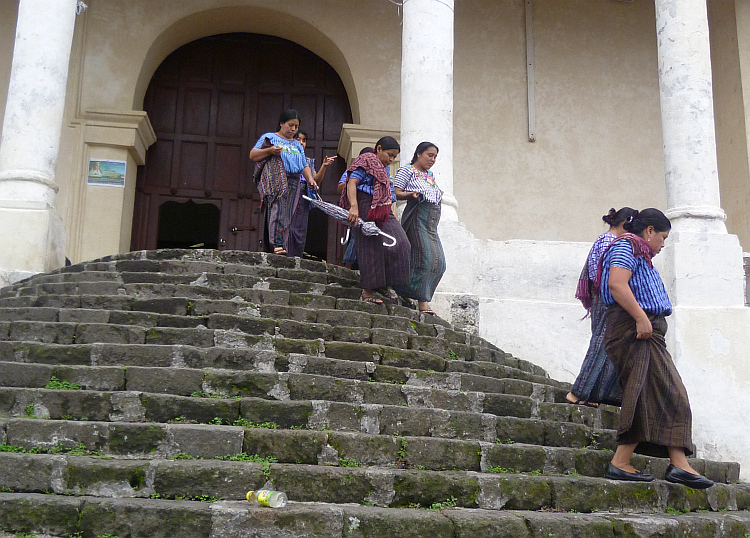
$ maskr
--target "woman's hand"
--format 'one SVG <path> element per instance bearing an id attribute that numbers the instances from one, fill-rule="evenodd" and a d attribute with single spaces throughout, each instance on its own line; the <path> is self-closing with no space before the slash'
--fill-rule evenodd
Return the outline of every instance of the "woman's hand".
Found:
<path id="1" fill-rule="evenodd" d="M 636 327 L 637 339 L 648 339 L 652 336 L 653 332 L 652 324 L 647 316 L 643 317 L 643 318 L 636 321 Z"/>
<path id="2" fill-rule="evenodd" d="M 349 214 L 347 218 L 347 221 L 351 223 L 356 225 L 358 221 L 359 216 L 358 211 L 358 207 L 354 205 L 352 205 L 349 211 Z"/>
<path id="3" fill-rule="evenodd" d="M 409 193 L 405 193 L 407 194 L 412 198 L 418 201 L 420 194 L 419 192 L 411 192 Z"/>
<path id="4" fill-rule="evenodd" d="M 280 146 L 275 145 L 268 148 L 270 150 L 270 154 L 277 156 L 281 155 L 283 148 Z"/>
<path id="5" fill-rule="evenodd" d="M 337 157 L 338 156 L 329 156 L 324 158 L 323 162 L 321 167 L 325 167 L 329 166 L 334 162 Z"/>
<path id="6" fill-rule="evenodd" d="M 316 189 L 318 188 L 318 186 L 315 180 L 311 178 L 307 180 L 308 186 L 309 188 Z"/>

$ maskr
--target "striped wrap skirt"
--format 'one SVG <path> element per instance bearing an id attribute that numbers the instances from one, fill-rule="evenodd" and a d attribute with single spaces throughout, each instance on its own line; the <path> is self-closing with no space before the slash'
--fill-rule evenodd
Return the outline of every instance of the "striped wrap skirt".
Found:
<path id="1" fill-rule="evenodd" d="M 265 201 L 265 229 L 264 238 L 267 250 L 272 252 L 274 248 L 279 247 L 288 248 L 289 231 L 291 227 L 293 216 L 299 202 L 301 193 L 300 184 L 300 174 L 295 174 L 287 173 L 287 188 L 284 194 L 271 201 Z"/>
<path id="2" fill-rule="evenodd" d="M 620 384 L 623 391 L 621 411 L 617 437 L 618 444 L 631 444 L 638 443 L 637 452 L 658 457 L 668 457 L 667 446 L 682 447 L 688 457 L 693 451 L 691 431 L 692 417 L 687 393 L 679 374 L 666 347 L 665 336 L 668 325 L 664 316 L 648 315 L 654 331 L 650 339 L 640 340 L 636 338 L 636 322 L 619 304 L 613 304 L 608 308 L 604 341 L 606 352 L 617 370 Z"/>
<path id="3" fill-rule="evenodd" d="M 287 256 L 291 257 L 296 256 L 302 257 L 306 243 L 310 206 L 309 202 L 301 198 L 302 195 L 308 196 L 308 187 L 307 182 L 299 181 L 299 190 L 298 201 L 294 211 L 289 229 L 288 236 L 286 243 Z"/>
<path id="4" fill-rule="evenodd" d="M 594 296 L 590 312 L 591 318 L 591 337 L 588 349 L 578 376 L 571 390 L 577 398 L 586 402 L 598 403 L 621 406 L 622 392 L 618 380 L 617 371 L 605 352 L 604 345 L 604 338 L 606 323 L 606 318 L 608 307 L 601 300 L 600 296 Z"/>
<path id="5" fill-rule="evenodd" d="M 446 269 L 446 262 L 444 253 L 437 230 L 441 214 L 441 206 L 425 201 L 410 199 L 401 218 L 402 225 L 411 245 L 411 279 L 409 283 L 395 289 L 401 296 L 425 302 L 430 302 L 439 283 Z"/>
<path id="6" fill-rule="evenodd" d="M 410 257 L 411 247 L 408 239 L 401 225 L 392 213 L 388 220 L 379 228 L 384 232 L 396 238 L 396 244 L 392 247 L 386 247 L 382 244 L 384 239 L 381 235 L 369 236 L 364 235 L 359 227 L 352 228 L 352 233 L 355 243 L 357 262 L 359 266 L 361 287 L 365 289 L 376 289 L 388 286 L 396 288 L 408 282 L 411 276 L 410 267 Z M 359 214 L 362 219 L 366 217 L 372 203 L 372 196 L 368 194 L 358 190 L 357 197 Z"/>

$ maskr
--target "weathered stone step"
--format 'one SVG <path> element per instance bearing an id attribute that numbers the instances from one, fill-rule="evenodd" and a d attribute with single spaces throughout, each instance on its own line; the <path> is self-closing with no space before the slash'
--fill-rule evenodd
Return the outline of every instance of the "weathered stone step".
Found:
<path id="1" fill-rule="evenodd" d="M 139 392 L 103 392 L 97 391 L 0 388 L 0 414 L 10 417 L 36 417 L 44 419 L 83 421 L 133 421 L 165 423 L 176 421 L 192 421 L 203 423 L 219 420 L 226 424 L 233 424 L 240 418 L 256 423 L 272 422 L 283 428 L 302 428 L 376 434 L 470 440 L 513 442 L 546 446 L 579 448 L 588 447 L 610 449 L 615 448 L 615 431 L 594 427 L 578 422 L 554 422 L 537 419 L 500 416 L 484 413 L 397 405 L 363 404 L 314 400 L 278 400 L 259 398 L 228 399 L 191 397 Z"/>
<path id="2" fill-rule="evenodd" d="M 155 496 L 171 499 L 208 497 L 226 500 L 241 500 L 249 489 L 260 489 L 267 480 L 295 501 L 312 502 L 372 504 L 389 508 L 427 507 L 453 499 L 454 506 L 495 510 L 556 510 L 586 513 L 617 510 L 624 512 L 665 512 L 669 509 L 683 511 L 734 511 L 750 509 L 750 486 L 717 484 L 707 490 L 695 490 L 660 480 L 649 483 L 628 483 L 588 477 L 483 473 L 459 471 L 439 472 L 425 470 L 343 467 L 263 462 L 204 460 L 166 460 L 162 459 L 126 461 L 71 456 L 1 453 L 0 459 L 9 489 L 24 493 L 53 492 L 59 494 L 126 497 Z"/>
<path id="3" fill-rule="evenodd" d="M 70 536 L 81 531 L 86 538 L 106 535 L 160 538 L 252 538 L 272 537 L 299 538 L 475 538 L 479 536 L 517 538 L 537 538 L 542 536 L 615 538 L 621 536 L 648 538 L 708 537 L 717 538 L 742 537 L 750 531 L 750 512 L 670 514 L 632 513 L 585 514 L 523 511 L 503 511 L 459 508 L 411 509 L 390 509 L 369 506 L 290 502 L 283 510 L 256 507 L 246 502 L 222 501 L 212 503 L 150 499 L 107 499 L 95 497 L 72 497 L 36 494 L 4 494 L 0 495 L 0 525 L 10 533 L 43 533 L 58 536 Z"/>
<path id="4" fill-rule="evenodd" d="M 10 388 L 57 388 L 49 385 L 56 369 L 64 378 L 55 377 L 58 383 L 65 381 L 79 385 L 73 389 L 116 391 L 129 391 L 186 396 L 199 393 L 221 398 L 250 397 L 269 399 L 318 400 L 364 404 L 399 405 L 481 413 L 522 418 L 540 418 L 562 422 L 582 423 L 596 428 L 615 429 L 619 416 L 619 409 L 604 405 L 598 409 L 545 402 L 544 398 L 555 398 L 544 391 L 533 391 L 529 394 L 503 393 L 507 390 L 519 389 L 498 379 L 493 387 L 486 383 L 486 379 L 469 376 L 464 385 L 480 382 L 483 388 L 491 388 L 494 392 L 480 392 L 411 384 L 412 372 L 408 372 L 410 378 L 405 384 L 379 383 L 370 379 L 360 380 L 292 372 L 272 373 L 209 369 L 132 367 L 124 369 L 109 367 L 67 367 L 0 362 L 0 395 Z M 460 387 L 462 374 L 455 374 L 453 384 Z M 75 398 L 63 393 L 63 397 L 71 400 Z M 82 385 L 69 379 L 83 380 Z"/>
<path id="5" fill-rule="evenodd" d="M 167 457 L 182 454 L 192 457 L 214 457 L 233 456 L 241 452 L 275 459 L 282 463 L 297 463 L 341 466 L 377 466 L 439 470 L 487 471 L 494 468 L 510 473 L 578 474 L 584 476 L 603 477 L 605 468 L 612 455 L 611 451 L 537 446 L 498 440 L 493 443 L 422 437 L 374 435 L 370 434 L 328 431 L 274 429 L 266 427 L 246 427 L 243 434 L 238 428 L 220 427 L 216 429 L 216 440 L 206 426 L 183 423 L 163 424 L 114 423 L 85 421 L 58 421 L 34 419 L 0 419 L 0 441 L 26 450 L 61 451 L 83 447 L 88 451 L 115 457 Z M 734 483 L 738 481 L 739 467 L 737 463 L 690 459 L 693 467 L 718 483 Z M 668 462 L 664 459 L 635 455 L 633 461 L 637 468 L 663 477 Z M 222 413 L 220 406 L 214 404 L 213 410 Z M 236 421 L 247 426 L 247 421 Z"/>
<path id="6" fill-rule="evenodd" d="M 562 402 L 570 385 L 532 374 L 516 368 L 480 361 L 447 360 L 422 351 L 339 342 L 323 342 L 319 340 L 300 340 L 240 333 L 230 330 L 214 330 L 214 346 L 200 347 L 186 345 L 134 344 L 84 344 L 66 345 L 19 341 L 0 341 L 0 361 L 26 363 L 66 365 L 139 366 L 237 369 L 255 371 L 290 371 L 346 377 L 351 377 L 355 362 L 368 372 L 367 378 L 387 383 L 410 384 L 447 389 L 513 393 L 530 396 L 537 390 L 539 399 Z M 500 359 L 524 367 L 512 359 Z M 339 360 L 342 364 L 341 373 L 335 365 Z M 358 373 L 354 378 L 363 378 Z"/>

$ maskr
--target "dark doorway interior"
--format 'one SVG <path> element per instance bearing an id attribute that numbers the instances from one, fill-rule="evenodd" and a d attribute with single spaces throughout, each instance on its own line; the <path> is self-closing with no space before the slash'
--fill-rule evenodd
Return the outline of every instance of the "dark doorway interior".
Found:
<path id="1" fill-rule="evenodd" d="M 196 204 L 192 199 L 182 203 L 171 200 L 160 205 L 157 248 L 195 248 L 218 249 L 219 243 L 220 211 L 218 207 L 211 203 Z"/>

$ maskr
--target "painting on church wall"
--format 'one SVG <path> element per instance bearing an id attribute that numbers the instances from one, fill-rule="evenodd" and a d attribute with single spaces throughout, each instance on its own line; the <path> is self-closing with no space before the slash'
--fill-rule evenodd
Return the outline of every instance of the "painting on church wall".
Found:
<path id="1" fill-rule="evenodd" d="M 125 182 L 127 164 L 126 161 L 94 159 L 89 159 L 88 177 L 87 184 L 90 185 L 115 187 L 124 188 Z"/>

